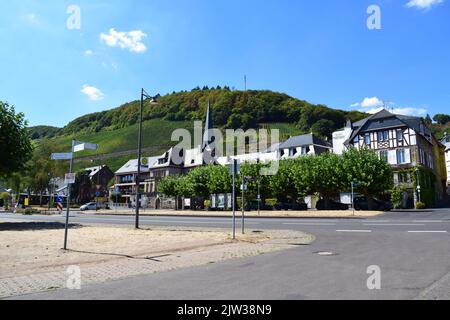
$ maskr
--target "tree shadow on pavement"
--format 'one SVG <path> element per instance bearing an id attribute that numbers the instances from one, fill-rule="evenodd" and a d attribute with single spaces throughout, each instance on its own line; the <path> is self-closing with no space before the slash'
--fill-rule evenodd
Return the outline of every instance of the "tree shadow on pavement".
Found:
<path id="1" fill-rule="evenodd" d="M 56 222 L 2 222 L 0 225 L 0 231 L 30 231 L 51 230 L 57 230 L 65 228 L 65 224 Z M 69 227 L 71 229 L 77 229 L 83 227 L 78 224 L 70 224 Z"/>
<path id="2" fill-rule="evenodd" d="M 161 262 L 162 261 L 157 259 L 166 257 L 171 256 L 171 254 L 167 254 L 158 256 L 148 257 L 142 257 L 132 256 L 124 254 L 111 253 L 99 252 L 82 251 L 69 249 L 68 252 L 79 253 L 84 254 L 99 255 L 110 256 L 126 258 L 136 260 L 149 260 L 157 262 Z"/>

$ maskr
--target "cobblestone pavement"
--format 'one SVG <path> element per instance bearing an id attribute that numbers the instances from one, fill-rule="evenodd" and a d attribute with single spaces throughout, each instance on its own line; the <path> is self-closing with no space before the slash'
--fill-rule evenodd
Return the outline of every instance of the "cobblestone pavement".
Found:
<path id="1" fill-rule="evenodd" d="M 162 272 L 220 262 L 227 260 L 252 256 L 287 249 L 297 245 L 308 244 L 314 240 L 313 236 L 297 231 L 270 231 L 270 240 L 257 243 L 246 243 L 240 242 L 218 245 L 179 252 L 169 252 L 155 256 L 145 256 L 134 258 L 120 258 L 106 262 L 100 262 L 79 265 L 81 272 L 81 286 L 91 284 L 123 279 L 140 275 Z M 24 276 L 0 278 L 0 298 L 5 298 L 58 289 L 67 287 L 67 283 L 70 275 L 67 271 L 68 266 L 55 267 L 54 271 Z"/>

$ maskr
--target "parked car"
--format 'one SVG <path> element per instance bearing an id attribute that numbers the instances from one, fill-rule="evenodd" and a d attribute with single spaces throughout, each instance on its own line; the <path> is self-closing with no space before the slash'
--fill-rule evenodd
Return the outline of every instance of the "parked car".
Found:
<path id="1" fill-rule="evenodd" d="M 393 209 L 393 205 L 389 202 L 376 199 L 373 199 L 373 210 L 385 211 L 389 211 Z M 355 210 L 369 210 L 368 201 L 366 197 L 356 197 L 354 200 L 354 204 Z"/>
<path id="2" fill-rule="evenodd" d="M 349 209 L 349 205 L 338 202 L 332 200 L 331 199 L 329 204 L 330 206 L 329 210 L 347 210 Z M 327 210 L 327 208 L 325 208 L 325 201 L 322 199 L 317 202 L 316 207 L 317 210 Z"/>
<path id="3" fill-rule="evenodd" d="M 83 211 L 88 211 L 100 209 L 109 209 L 109 208 L 108 204 L 99 202 L 99 203 L 94 202 L 90 202 L 80 207 L 80 210 Z"/>
<path id="4" fill-rule="evenodd" d="M 81 206 L 80 209 L 81 211 L 85 211 L 96 210 L 97 208 L 96 204 L 95 202 L 91 202 Z"/>

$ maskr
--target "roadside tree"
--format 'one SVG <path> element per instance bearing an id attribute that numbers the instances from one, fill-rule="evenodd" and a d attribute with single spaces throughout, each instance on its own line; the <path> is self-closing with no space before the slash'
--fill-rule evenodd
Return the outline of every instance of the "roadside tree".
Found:
<path id="1" fill-rule="evenodd" d="M 21 170 L 25 167 L 25 163 L 30 159 L 33 150 L 31 141 L 27 127 L 27 123 L 23 113 L 16 113 L 15 108 L 7 103 L 0 101 L 0 176 L 7 176 L 13 173 Z"/>
<path id="2" fill-rule="evenodd" d="M 345 174 L 345 184 L 349 185 L 354 181 L 357 185 L 357 191 L 365 196 L 368 201 L 369 210 L 373 210 L 373 201 L 374 197 L 383 193 L 393 188 L 393 174 L 390 165 L 385 161 L 379 158 L 375 151 L 366 148 L 360 149 L 352 148 L 343 154 L 342 159 L 342 169 Z"/>

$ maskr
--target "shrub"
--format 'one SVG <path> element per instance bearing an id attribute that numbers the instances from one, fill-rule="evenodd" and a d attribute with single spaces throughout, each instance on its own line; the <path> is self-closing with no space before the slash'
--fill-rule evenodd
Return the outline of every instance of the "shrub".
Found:
<path id="1" fill-rule="evenodd" d="M 25 208 L 27 209 L 20 209 L 15 212 L 18 214 L 27 215 L 31 215 L 40 213 L 40 211 L 35 209 L 29 208 Z"/>
<path id="2" fill-rule="evenodd" d="M 266 199 L 265 201 L 266 205 L 274 207 L 272 206 L 275 206 L 277 203 L 277 199 Z"/>
<path id="3" fill-rule="evenodd" d="M 426 204 L 422 202 L 417 202 L 416 205 L 416 209 L 424 209 L 426 208 Z"/>
<path id="4" fill-rule="evenodd" d="M 392 190 L 391 195 L 391 200 L 395 209 L 401 209 L 403 206 L 403 194 L 405 190 L 401 187 L 396 187 Z"/>
<path id="5" fill-rule="evenodd" d="M 8 202 L 10 199 L 10 194 L 6 192 L 4 192 L 0 194 L 0 199 L 3 200 L 3 205 L 6 211 L 7 209 L 8 211 Z"/>

